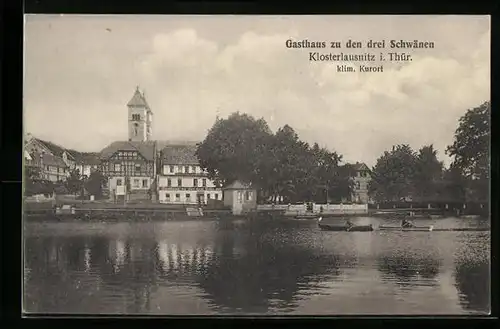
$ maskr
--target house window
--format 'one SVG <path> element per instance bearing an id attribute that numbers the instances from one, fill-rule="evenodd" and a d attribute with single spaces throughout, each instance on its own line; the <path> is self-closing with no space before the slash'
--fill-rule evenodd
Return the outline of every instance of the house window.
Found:
<path id="1" fill-rule="evenodd" d="M 171 187 L 171 179 L 169 179 L 171 178 L 167 179 L 167 186 L 170 187 Z"/>
<path id="2" fill-rule="evenodd" d="M 133 183 L 134 188 L 138 188 L 139 186 L 139 179 L 134 179 L 134 185 Z"/>
<path id="3" fill-rule="evenodd" d="M 245 201 L 249 201 L 250 200 L 249 193 L 248 191 L 245 191 Z"/>
<path id="4" fill-rule="evenodd" d="M 237 198 L 238 202 L 240 202 L 241 204 L 242 200 L 242 196 L 243 198 L 242 191 L 238 191 L 237 194 Z"/>
<path id="5" fill-rule="evenodd" d="M 189 173 L 189 166 L 185 166 L 185 173 Z"/>
<path id="6" fill-rule="evenodd" d="M 168 203 L 170 200 L 170 195 L 171 194 L 167 193 L 165 195 L 165 199 Z"/>
<path id="7" fill-rule="evenodd" d="M 176 202 L 180 202 L 180 194 L 176 194 L 175 196 L 175 200 Z"/>
<path id="8" fill-rule="evenodd" d="M 215 193 L 215 200 L 218 200 L 218 195 L 219 194 Z"/>
<path id="9" fill-rule="evenodd" d="M 180 187 L 182 187 L 182 180 L 180 177 L 177 181 L 177 185 Z"/>
<path id="10" fill-rule="evenodd" d="M 206 179 L 203 179 L 202 182 L 203 187 L 206 187 Z"/>
<path id="11" fill-rule="evenodd" d="M 191 201 L 191 195 L 188 193 L 186 193 L 186 201 L 189 202 Z"/>
<path id="12" fill-rule="evenodd" d="M 193 185 L 194 187 L 198 187 L 198 179 L 194 178 L 196 179 L 193 179 Z"/>
<path id="13" fill-rule="evenodd" d="M 207 195 L 207 199 L 211 199 L 211 197 L 209 193 Z"/>
<path id="14" fill-rule="evenodd" d="M 121 164 L 117 164 L 119 163 L 115 164 L 114 165 L 114 171 L 121 171 Z"/>
<path id="15" fill-rule="evenodd" d="M 50 167 L 48 166 L 46 166 L 46 170 L 49 171 L 50 171 Z"/>
<path id="16" fill-rule="evenodd" d="M 122 179 L 117 179 L 116 182 L 117 187 L 118 186 L 122 186 Z"/>
<path id="17" fill-rule="evenodd" d="M 360 182 L 356 182 L 356 189 L 359 190 L 360 188 Z"/>
<path id="18" fill-rule="evenodd" d="M 148 180 L 147 179 L 143 179 L 142 182 L 142 186 L 143 188 L 147 188 L 148 186 Z"/>
<path id="19" fill-rule="evenodd" d="M 196 173 L 196 166 L 192 166 L 192 172 L 195 173 Z"/>
<path id="20" fill-rule="evenodd" d="M 140 172 L 141 170 L 141 165 L 140 164 L 136 164 L 135 166 L 135 170 L 136 172 Z"/>
<path id="21" fill-rule="evenodd" d="M 174 166 L 172 165 L 170 165 L 170 173 L 174 173 Z"/>

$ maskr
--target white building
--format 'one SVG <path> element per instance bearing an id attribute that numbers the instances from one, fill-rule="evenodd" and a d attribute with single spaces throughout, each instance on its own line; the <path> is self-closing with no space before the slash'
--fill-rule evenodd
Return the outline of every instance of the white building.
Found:
<path id="1" fill-rule="evenodd" d="M 207 177 L 207 173 L 202 170 L 196 156 L 196 145 L 167 145 L 160 151 L 160 163 L 158 173 L 158 199 L 160 203 L 177 204 L 207 204 L 208 200 L 212 199 L 217 200 L 222 200 L 222 190 L 214 185 L 212 180 Z"/>

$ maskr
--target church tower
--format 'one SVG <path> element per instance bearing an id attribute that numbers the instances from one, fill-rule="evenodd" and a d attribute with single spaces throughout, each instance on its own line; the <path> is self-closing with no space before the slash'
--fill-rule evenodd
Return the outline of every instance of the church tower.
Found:
<path id="1" fill-rule="evenodd" d="M 146 101 L 144 93 L 139 92 L 139 87 L 137 87 L 135 92 L 131 100 L 127 103 L 128 109 L 128 141 L 148 141 L 152 140 L 152 127 L 153 113 Z"/>

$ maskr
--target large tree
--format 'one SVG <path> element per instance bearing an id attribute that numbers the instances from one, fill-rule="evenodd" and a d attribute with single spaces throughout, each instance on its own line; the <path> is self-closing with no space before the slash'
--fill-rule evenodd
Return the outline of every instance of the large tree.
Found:
<path id="1" fill-rule="evenodd" d="M 78 169 L 73 169 L 70 173 L 70 174 L 65 183 L 67 189 L 69 193 L 71 193 L 75 195 L 82 192 L 83 186 L 83 182 L 82 178 Z"/>
<path id="2" fill-rule="evenodd" d="M 376 164 L 372 171 L 372 178 L 369 184 L 369 192 L 373 199 L 379 202 L 394 201 L 398 201 L 415 195 L 415 188 L 413 183 L 415 179 L 417 167 L 417 156 L 409 145 L 398 145 L 393 147 L 392 151 L 387 151 L 378 159 Z"/>
<path id="3" fill-rule="evenodd" d="M 209 177 L 219 185 L 230 183 L 236 179 L 259 184 L 264 183 L 261 171 L 259 171 L 260 165 L 266 161 L 265 156 L 267 153 L 267 145 L 270 143 L 272 134 L 266 122 L 262 119 L 256 119 L 248 115 L 237 112 L 232 114 L 226 119 L 217 119 L 215 123 L 208 133 L 205 139 L 198 147 L 196 153 L 202 167 L 207 170 Z"/>
<path id="4" fill-rule="evenodd" d="M 489 182 L 490 176 L 489 172 L 490 162 L 490 155 L 489 151 L 491 130 L 490 132 L 491 103 L 488 101 L 475 108 L 467 110 L 464 116 L 460 118 L 458 127 L 455 132 L 454 141 L 452 145 L 448 146 L 446 152 L 454 158 L 452 166 L 466 179 L 469 199 L 485 201 L 489 196 Z"/>
<path id="5" fill-rule="evenodd" d="M 421 201 L 434 201 L 441 199 L 443 190 L 443 163 L 437 159 L 437 153 L 432 144 L 427 146 L 423 146 L 419 151 L 417 155 L 415 173 L 413 180 L 415 191 L 415 197 Z"/>
<path id="6" fill-rule="evenodd" d="M 90 174 L 89 178 L 85 181 L 85 188 L 89 193 L 90 195 L 94 195 L 97 200 L 101 197 L 102 197 L 103 191 L 103 187 L 106 182 L 106 179 L 100 171 L 95 171 Z"/>

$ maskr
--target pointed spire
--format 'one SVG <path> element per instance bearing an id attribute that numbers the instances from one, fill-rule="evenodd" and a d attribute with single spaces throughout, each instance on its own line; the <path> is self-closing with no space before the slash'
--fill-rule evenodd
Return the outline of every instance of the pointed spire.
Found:
<path id="1" fill-rule="evenodd" d="M 149 106 L 146 101 L 144 95 L 140 92 L 139 87 L 138 85 L 132 98 L 128 103 L 127 106 L 132 107 L 144 107 L 148 109 L 149 109 Z"/>

